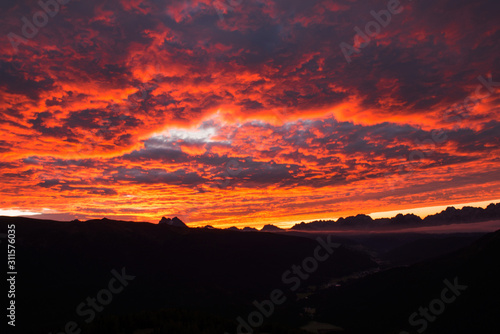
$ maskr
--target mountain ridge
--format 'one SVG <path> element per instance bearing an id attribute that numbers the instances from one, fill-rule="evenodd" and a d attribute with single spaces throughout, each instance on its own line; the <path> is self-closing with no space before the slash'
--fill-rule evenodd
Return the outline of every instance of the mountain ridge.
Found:
<path id="1" fill-rule="evenodd" d="M 358 214 L 355 216 L 342 217 L 336 220 L 317 220 L 307 223 L 303 222 L 296 224 L 290 228 L 281 228 L 272 224 L 266 224 L 259 230 L 251 226 L 247 226 L 241 229 L 234 226 L 225 229 L 228 230 L 250 232 L 250 231 L 273 232 L 296 231 L 334 231 L 357 230 L 378 230 L 382 231 L 421 227 L 427 227 L 444 226 L 454 224 L 469 224 L 489 221 L 500 220 L 500 203 L 491 203 L 485 208 L 466 206 L 460 209 L 451 206 L 441 212 L 421 218 L 414 214 L 398 214 L 391 218 L 380 218 L 374 219 L 365 214 Z M 177 217 L 171 218 L 162 217 L 158 224 L 147 222 L 135 222 L 138 223 L 146 223 L 154 225 L 166 225 L 175 227 L 192 228 Z M 82 221 L 76 219 L 69 222 L 73 223 L 102 222 L 100 223 L 113 222 L 133 222 L 124 220 L 117 220 L 105 218 Z M 27 217 L 18 217 L 22 218 L 56 222 L 66 222 L 47 219 L 42 219 Z M 221 229 L 211 225 L 196 228 Z M 8 216 L 0 216 L 1 219 L 16 218 Z"/>

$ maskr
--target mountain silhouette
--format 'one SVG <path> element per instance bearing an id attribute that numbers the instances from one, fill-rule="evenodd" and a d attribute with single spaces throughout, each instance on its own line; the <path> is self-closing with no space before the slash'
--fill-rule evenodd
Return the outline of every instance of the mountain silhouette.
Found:
<path id="1" fill-rule="evenodd" d="M 369 215 L 360 214 L 344 218 L 342 217 L 335 221 L 331 220 L 318 220 L 308 223 L 302 222 L 293 226 L 290 230 L 301 231 L 324 231 L 347 230 L 390 230 L 414 227 L 425 227 L 455 224 L 461 224 L 482 222 L 500 219 L 500 203 L 492 203 L 485 208 L 465 207 L 461 209 L 457 209 L 453 207 L 449 207 L 441 212 L 436 214 L 427 216 L 423 219 L 413 214 L 399 214 L 391 218 L 384 218 L 372 219 Z"/>
<path id="2" fill-rule="evenodd" d="M 263 232 L 273 232 L 282 231 L 284 230 L 276 226 L 271 224 L 268 224 L 264 226 L 263 227 L 261 230 Z"/>
<path id="3" fill-rule="evenodd" d="M 164 224 L 170 226 L 185 228 L 188 228 L 188 226 L 181 220 L 177 217 L 171 218 L 173 219 L 169 218 L 162 217 L 158 224 L 162 225 Z"/>

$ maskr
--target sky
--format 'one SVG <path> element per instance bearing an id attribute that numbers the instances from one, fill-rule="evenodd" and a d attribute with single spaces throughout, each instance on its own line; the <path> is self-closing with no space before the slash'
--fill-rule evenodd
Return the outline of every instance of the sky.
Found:
<path id="1" fill-rule="evenodd" d="M 499 200 L 500 196 L 499 132 L 500 70 L 500 2 L 492 0 L 381 1 L 217 0 L 150 1 L 6 0 L 0 3 L 0 214 L 36 214 L 40 217 L 59 219 L 109 218 L 156 222 L 163 216 L 178 216 L 191 226 L 257 226 L 352 215 L 440 207 L 448 205 Z"/>

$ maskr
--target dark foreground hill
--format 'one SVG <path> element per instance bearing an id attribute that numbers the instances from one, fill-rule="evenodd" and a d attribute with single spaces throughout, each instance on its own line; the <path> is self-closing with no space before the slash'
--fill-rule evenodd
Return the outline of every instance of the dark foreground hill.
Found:
<path id="1" fill-rule="evenodd" d="M 158 317 L 178 324 L 175 333 L 213 333 L 226 323 L 234 333 L 236 316 L 248 314 L 255 308 L 251 302 L 267 299 L 273 289 L 280 289 L 291 296 L 290 301 L 309 285 L 323 284 L 333 278 L 372 268 L 377 266 L 367 255 L 341 247 L 335 250 L 307 279 L 301 280 L 301 287 L 290 294 L 290 283 L 284 283 L 281 276 L 294 265 L 299 265 L 307 258 L 312 256 L 319 243 L 314 239 L 258 232 L 245 233 L 221 230 L 176 228 L 167 224 L 157 225 L 146 223 L 121 222 L 104 219 L 84 222 L 61 222 L 30 219 L 1 217 L 0 224 L 16 224 L 16 260 L 18 273 L 16 285 L 16 333 L 43 333 L 76 332 L 84 326 L 88 333 L 132 333 L 139 328 L 149 328 L 146 319 Z M 128 318 L 128 314 L 139 314 L 138 318 Z M 192 327 L 206 326 L 203 332 Z M 97 325 L 106 324 L 104 330 Z M 168 315 L 178 320 L 168 320 Z"/>
<path id="2" fill-rule="evenodd" d="M 343 282 L 340 287 L 334 287 L 310 297 L 301 307 L 315 307 L 317 319 L 343 327 L 346 333 L 399 333 L 403 331 L 411 333 L 455 333 L 473 333 L 492 334 L 499 333 L 498 315 L 500 314 L 500 230 L 481 238 L 468 247 L 437 259 L 419 263 L 409 267 L 396 268 L 371 275 L 362 279 Z"/>
<path id="3" fill-rule="evenodd" d="M 59 222 L 20 218 L 0 217 L 0 226 L 4 231 L 7 224 L 16 224 L 16 261 L 18 274 L 16 284 L 16 333 L 135 334 L 214 334 L 235 333 L 239 323 L 238 317 L 248 322 L 258 308 L 253 302 L 261 305 L 277 289 L 282 290 L 287 301 L 273 309 L 260 326 L 251 329 L 253 333 L 292 334 L 306 333 L 301 327 L 311 321 L 342 327 L 344 333 L 416 333 L 424 323 L 419 313 L 410 324 L 408 318 L 421 307 L 428 307 L 439 297 L 446 286 L 445 281 L 467 286 L 453 302 L 445 305 L 445 310 L 426 324 L 425 333 L 498 333 L 496 319 L 500 311 L 500 261 L 500 231 L 482 237 L 478 234 L 436 235 L 414 234 L 370 234 L 331 238 L 343 245 L 303 279 L 292 273 L 294 265 L 303 266 L 321 244 L 315 239 L 328 240 L 327 235 L 320 233 L 288 232 L 270 233 L 191 228 L 101 219 L 84 222 Z M 383 269 L 398 264 L 406 265 L 370 274 L 380 269 L 372 258 L 383 264 Z M 300 283 L 296 290 L 290 289 L 296 282 Z M 288 272 L 287 280 L 283 280 L 283 274 Z M 243 327 L 242 334 L 251 332 Z"/>

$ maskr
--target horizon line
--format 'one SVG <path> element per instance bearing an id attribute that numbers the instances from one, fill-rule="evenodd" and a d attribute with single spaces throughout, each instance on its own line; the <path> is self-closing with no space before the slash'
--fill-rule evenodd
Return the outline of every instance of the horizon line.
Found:
<path id="1" fill-rule="evenodd" d="M 423 207 L 417 207 L 409 209 L 385 211 L 370 213 L 360 213 L 350 216 L 362 215 L 366 215 L 374 219 L 386 218 L 390 219 L 395 217 L 400 214 L 414 214 L 422 219 L 428 216 L 436 214 L 445 210 L 449 207 L 453 207 L 456 209 L 461 209 L 464 207 L 486 208 L 489 204 L 500 204 L 500 199 L 495 200 L 471 202 L 465 203 L 454 204 Z M 295 225 L 303 222 L 308 223 L 316 221 L 337 221 L 340 217 L 331 218 L 329 217 L 322 217 L 322 218 L 266 223 L 253 225 L 243 224 L 218 224 L 213 228 L 219 228 L 223 229 L 231 227 L 243 228 L 248 227 L 257 229 L 261 229 L 266 225 L 272 225 L 284 229 L 290 229 Z M 51 216 L 55 214 L 34 213 L 17 215 L 5 214 L 5 212 L 12 212 L 15 210 L 4 210 L 0 209 L 0 216 L 38 219 L 45 220 L 51 220 L 63 222 L 69 222 L 75 220 L 82 220 L 77 218 L 73 219 L 61 219 L 46 217 L 35 217 L 38 216 Z M 106 218 L 112 220 L 117 220 L 133 222 L 145 222 L 154 224 L 158 224 L 162 217 L 166 217 L 169 215 L 163 215 L 158 219 L 153 221 L 141 220 L 128 220 L 125 218 L 109 218 L 105 216 L 98 218 L 91 218 L 83 219 L 84 221 L 91 220 L 97 220 Z M 190 222 L 185 222 L 187 226 L 194 228 L 209 226 L 213 224 L 197 224 Z M 179 218 L 183 220 L 184 216 Z"/>

